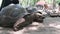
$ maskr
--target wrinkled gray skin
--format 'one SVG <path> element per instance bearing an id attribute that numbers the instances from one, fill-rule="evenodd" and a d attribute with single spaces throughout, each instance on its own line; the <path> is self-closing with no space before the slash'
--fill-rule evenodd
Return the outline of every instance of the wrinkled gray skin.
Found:
<path id="1" fill-rule="evenodd" d="M 38 12 L 34 12 L 30 14 L 21 6 L 17 4 L 15 5 L 10 5 L 6 7 L 3 8 L 0 13 L 0 26 L 7 27 L 13 27 L 14 30 L 17 31 L 24 28 L 25 27 L 31 24 L 33 21 L 38 20 L 41 18 L 43 19 L 43 16 L 37 15 L 36 13 L 42 14 Z"/>
<path id="2" fill-rule="evenodd" d="M 34 19 L 35 22 L 40 22 L 40 23 L 43 22 L 43 19 L 45 18 L 40 11 L 37 11 L 37 8 L 36 7 L 26 7 L 26 9 L 28 13 L 32 14 L 35 13 L 36 16 L 40 18 L 36 18 Z M 41 15 L 36 15 L 36 13 L 40 13 Z M 42 16 L 41 15 L 42 15 Z"/>

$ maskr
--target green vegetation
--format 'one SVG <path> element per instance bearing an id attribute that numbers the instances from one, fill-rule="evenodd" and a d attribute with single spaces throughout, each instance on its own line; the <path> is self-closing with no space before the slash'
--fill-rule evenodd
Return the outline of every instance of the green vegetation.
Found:
<path id="1" fill-rule="evenodd" d="M 21 0 L 20 3 L 23 7 L 32 6 L 34 6 L 36 2 L 40 1 L 38 0 Z"/>
<path id="2" fill-rule="evenodd" d="M 56 3 L 59 3 L 60 1 L 60 0 L 56 0 Z"/>
<path id="3" fill-rule="evenodd" d="M 36 2 L 40 1 L 38 0 L 20 0 L 20 4 L 24 7 L 30 6 L 34 6 Z M 48 3 L 52 3 L 53 0 L 43 0 Z M 59 4 L 60 0 L 55 0 L 57 4 L 58 2 Z"/>

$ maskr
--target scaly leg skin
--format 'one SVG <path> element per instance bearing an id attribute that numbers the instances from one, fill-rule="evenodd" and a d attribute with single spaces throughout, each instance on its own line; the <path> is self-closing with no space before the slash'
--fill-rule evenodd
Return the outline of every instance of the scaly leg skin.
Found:
<path id="1" fill-rule="evenodd" d="M 16 20 L 18 21 L 14 24 L 13 29 L 14 27 L 14 31 L 18 31 L 19 29 L 18 30 L 20 24 L 22 26 L 25 21 L 25 19 L 23 18 L 18 19 L 20 20 Z M 21 27 L 20 27 L 21 29 L 23 28 Z"/>
<path id="2" fill-rule="evenodd" d="M 33 19 L 30 15 L 28 15 L 23 18 L 21 18 L 18 20 L 17 21 L 14 25 L 14 30 L 17 31 L 23 29 L 25 27 L 26 27 L 32 23 Z"/>

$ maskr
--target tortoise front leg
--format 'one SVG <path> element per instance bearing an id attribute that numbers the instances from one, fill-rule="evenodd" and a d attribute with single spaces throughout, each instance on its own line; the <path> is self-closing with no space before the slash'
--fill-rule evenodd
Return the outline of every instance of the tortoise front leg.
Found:
<path id="1" fill-rule="evenodd" d="M 14 29 L 14 31 L 18 31 L 19 29 L 19 25 L 21 30 L 22 28 L 22 26 L 25 21 L 25 19 L 23 18 L 19 18 L 16 23 L 15 23 L 13 27 Z"/>
<path id="2" fill-rule="evenodd" d="M 26 27 L 31 24 L 32 24 L 33 20 L 32 16 L 31 15 L 27 15 L 25 16 L 22 18 L 21 18 L 18 20 L 17 21 L 14 25 L 14 30 L 16 30 L 16 31 L 24 28 L 25 27 Z"/>

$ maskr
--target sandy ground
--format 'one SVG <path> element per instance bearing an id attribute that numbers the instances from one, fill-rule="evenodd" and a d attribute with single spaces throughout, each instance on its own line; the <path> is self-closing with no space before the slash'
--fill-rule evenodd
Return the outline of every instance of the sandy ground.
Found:
<path id="1" fill-rule="evenodd" d="M 4 28 L 0 27 L 0 34 L 60 34 L 60 17 L 50 18 L 52 17 L 48 17 L 44 19 L 44 23 L 43 24 L 41 23 L 34 22 L 33 25 L 31 25 L 27 27 L 26 27 L 23 29 L 19 31 L 15 32 L 8 28 Z"/>

